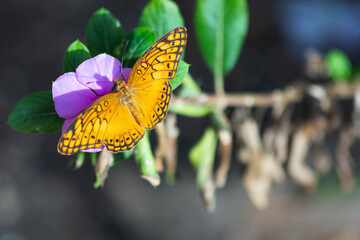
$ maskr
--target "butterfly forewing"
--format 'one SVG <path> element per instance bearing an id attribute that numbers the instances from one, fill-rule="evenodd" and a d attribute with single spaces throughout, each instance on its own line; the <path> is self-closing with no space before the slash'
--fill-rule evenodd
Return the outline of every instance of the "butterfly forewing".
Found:
<path id="1" fill-rule="evenodd" d="M 143 116 L 143 119 L 138 119 L 143 126 L 148 129 L 154 128 L 166 115 L 171 96 L 171 86 L 169 82 L 171 80 L 175 77 L 180 58 L 186 44 L 187 38 L 187 32 L 185 27 L 179 27 L 174 29 L 166 34 L 152 45 L 147 52 L 144 53 L 142 57 L 138 59 L 131 72 L 129 79 L 129 86 L 134 89 L 136 105 Z"/>
<path id="2" fill-rule="evenodd" d="M 146 88 L 136 93 L 136 97 L 135 99 L 136 105 L 142 114 L 143 118 L 139 119 L 139 121 L 144 127 L 148 129 L 152 129 L 165 118 L 168 110 L 168 106 L 171 98 L 172 89 L 169 81 L 165 82 L 151 85 L 151 87 Z M 152 101 L 147 101 L 149 99 Z"/>

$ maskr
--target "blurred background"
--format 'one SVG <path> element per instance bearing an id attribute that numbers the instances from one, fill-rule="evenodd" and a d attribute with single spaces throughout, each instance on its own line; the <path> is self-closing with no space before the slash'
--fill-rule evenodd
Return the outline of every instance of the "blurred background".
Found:
<path id="1" fill-rule="evenodd" d="M 241 183 L 237 162 L 234 156 L 227 186 L 217 192 L 217 209 L 210 215 L 204 208 L 195 183 L 195 175 L 188 162 L 188 151 L 201 136 L 209 120 L 205 118 L 188 118 L 179 116 L 178 121 L 180 130 L 179 145 L 179 181 L 172 187 L 163 182 L 156 190 L 140 178 L 135 164 L 132 158 L 112 168 L 103 189 L 94 189 L 93 184 L 95 178 L 90 161 L 78 171 L 71 171 L 68 167 L 69 158 L 59 155 L 55 149 L 60 133 L 42 135 L 22 133 L 12 129 L 6 123 L 10 111 L 21 98 L 36 91 L 51 89 L 52 81 L 62 74 L 64 53 L 68 45 L 78 38 L 85 43 L 85 28 L 92 14 L 102 6 L 108 9 L 120 20 L 126 32 L 136 27 L 143 8 L 148 0 L 129 1 L 69 0 L 60 1 L 38 0 L 3 0 L 0 9 L 1 48 L 0 65 L 0 128 L 0 240 L 61 239 L 255 239 L 263 240 L 284 239 L 294 240 L 299 239 L 360 239 L 360 192 L 358 186 L 350 194 L 342 194 L 336 176 L 331 173 L 323 177 L 316 192 L 309 194 L 289 179 L 271 190 L 269 207 L 264 210 L 257 210 L 250 201 Z M 229 92 L 241 92 L 248 91 L 263 92 L 285 87 L 303 73 L 305 51 L 310 47 L 324 52 L 334 47 L 342 49 L 357 67 L 360 63 L 360 3 L 356 1 L 315 0 L 311 1 L 291 0 L 248 0 L 250 19 L 249 31 L 237 66 L 227 77 L 225 89 Z M 194 0 L 176 1 L 184 17 L 189 36 L 186 57 L 186 61 L 191 64 L 190 71 L 205 92 L 213 91 L 212 77 L 200 55 L 193 27 Z M 360 151 L 357 140 L 351 150 L 355 163 L 359 164 Z"/>

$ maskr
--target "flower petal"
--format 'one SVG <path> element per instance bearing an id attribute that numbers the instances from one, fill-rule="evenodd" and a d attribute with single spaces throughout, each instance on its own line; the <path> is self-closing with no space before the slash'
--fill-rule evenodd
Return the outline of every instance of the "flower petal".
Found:
<path id="1" fill-rule="evenodd" d="M 104 148 L 104 146 L 103 146 L 99 148 L 95 148 L 82 150 L 80 151 L 84 152 L 99 152 L 103 150 Z"/>
<path id="2" fill-rule="evenodd" d="M 62 134 L 64 134 L 64 133 L 69 126 L 77 116 L 75 116 L 71 118 L 65 120 L 62 127 Z"/>
<path id="3" fill-rule="evenodd" d="M 124 77 L 125 81 L 126 84 L 128 81 L 128 79 L 132 69 L 130 68 L 123 68 L 122 71 L 122 77 Z"/>
<path id="4" fill-rule="evenodd" d="M 120 77 L 120 71 L 121 65 L 120 61 L 113 57 L 109 55 L 105 54 L 100 54 L 87 60 L 80 64 L 76 70 L 76 75 L 79 82 L 88 87 L 92 89 L 99 95 L 104 95 L 111 92 L 114 85 L 114 80 L 116 77 Z"/>
<path id="5" fill-rule="evenodd" d="M 87 87 L 79 83 L 77 80 L 74 72 L 70 72 L 62 75 L 53 83 L 52 87 L 53 101 L 54 99 L 55 109 L 59 116 L 66 119 L 71 118 L 77 115 L 94 101 L 96 100 L 97 96 Z"/>
<path id="6" fill-rule="evenodd" d="M 75 115 L 75 117 L 68 119 L 65 120 L 63 125 L 62 128 L 62 134 L 63 134 L 74 120 L 76 117 Z M 97 148 L 82 150 L 80 151 L 87 152 L 99 152 L 105 147 L 103 146 L 99 148 Z"/>

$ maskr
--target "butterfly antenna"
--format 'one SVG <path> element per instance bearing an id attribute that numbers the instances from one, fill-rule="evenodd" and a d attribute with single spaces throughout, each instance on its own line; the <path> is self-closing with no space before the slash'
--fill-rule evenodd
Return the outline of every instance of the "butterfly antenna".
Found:
<path id="1" fill-rule="evenodd" d="M 123 79 L 126 78 L 122 75 L 122 71 L 124 62 L 124 56 L 127 46 L 129 42 L 129 40 L 127 40 L 125 44 L 124 49 L 122 54 L 122 58 L 121 63 L 122 63 L 120 71 L 120 74 Z"/>

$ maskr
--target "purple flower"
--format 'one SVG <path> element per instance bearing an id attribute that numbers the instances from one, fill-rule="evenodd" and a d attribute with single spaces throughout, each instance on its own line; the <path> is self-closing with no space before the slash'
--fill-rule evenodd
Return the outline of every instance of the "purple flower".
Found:
<path id="1" fill-rule="evenodd" d="M 57 78 L 52 87 L 53 98 L 56 112 L 61 118 L 65 118 L 65 121 L 62 127 L 62 134 L 82 110 L 83 110 L 100 97 L 111 92 L 114 85 L 114 79 L 117 78 L 125 77 L 125 83 L 127 81 L 132 68 L 123 68 L 120 74 L 121 64 L 119 60 L 107 54 L 101 54 L 83 62 L 77 67 L 76 72 L 68 72 Z M 89 152 L 97 152 L 101 151 L 103 147 L 100 148 L 83 150 Z"/>

